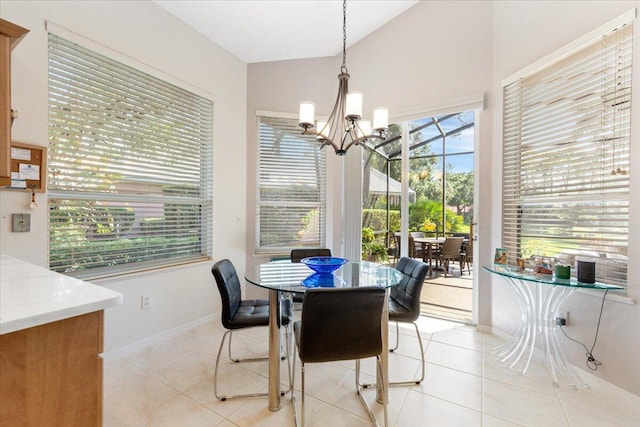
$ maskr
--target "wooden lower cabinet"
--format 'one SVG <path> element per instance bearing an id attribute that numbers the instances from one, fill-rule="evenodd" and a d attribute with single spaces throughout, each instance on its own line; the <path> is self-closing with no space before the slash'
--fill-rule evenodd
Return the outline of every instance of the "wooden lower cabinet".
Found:
<path id="1" fill-rule="evenodd" d="M 102 426 L 102 361 L 100 354 L 103 350 L 103 310 L 90 313 L 6 334 L 0 335 L 0 427 L 44 427 L 49 426 L 72 427 Z"/>

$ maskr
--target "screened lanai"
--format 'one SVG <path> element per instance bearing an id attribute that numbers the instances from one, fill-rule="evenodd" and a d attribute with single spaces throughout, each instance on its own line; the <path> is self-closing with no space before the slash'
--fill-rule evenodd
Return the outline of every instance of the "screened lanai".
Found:
<path id="1" fill-rule="evenodd" d="M 374 244 L 387 248 L 387 261 L 392 264 L 400 257 L 396 236 L 401 230 L 401 200 L 397 195 L 402 179 L 401 166 L 403 129 L 408 129 L 409 164 L 408 231 L 413 235 L 422 235 L 428 237 L 465 236 L 466 246 L 473 237 L 473 199 L 474 111 L 453 114 L 445 114 L 391 125 L 389 139 L 376 145 L 367 145 L 364 157 L 364 177 L 381 181 L 386 188 L 386 194 L 381 194 L 378 183 L 376 192 L 371 191 L 371 183 L 363 182 L 363 228 L 373 230 Z M 449 275 L 445 276 L 442 269 L 434 269 L 423 287 L 421 298 L 423 314 L 466 322 L 472 321 L 473 278 L 471 269 L 462 268 L 459 261 L 450 263 Z"/>
<path id="2" fill-rule="evenodd" d="M 408 122 L 409 136 L 409 231 L 424 231 L 434 237 L 469 233 L 473 216 L 473 149 L 474 115 L 473 111 L 428 117 Z M 402 131 L 404 123 L 391 125 L 389 138 L 377 144 L 368 143 L 364 161 L 364 177 L 375 176 L 369 171 L 377 170 L 376 176 L 386 177 L 387 196 L 372 192 L 368 181 L 363 184 L 363 196 L 364 206 L 363 227 L 371 227 L 377 236 L 388 236 L 389 231 L 395 232 L 400 231 L 400 201 L 394 195 L 394 183 L 401 182 Z M 375 210 L 379 219 L 374 222 L 366 210 Z"/>

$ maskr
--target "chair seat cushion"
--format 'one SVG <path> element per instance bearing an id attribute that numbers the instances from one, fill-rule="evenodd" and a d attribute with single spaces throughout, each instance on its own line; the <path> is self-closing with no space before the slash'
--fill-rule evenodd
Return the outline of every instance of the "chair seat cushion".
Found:
<path id="1" fill-rule="evenodd" d="M 388 307 L 389 313 L 389 320 L 396 321 L 407 322 L 411 322 L 415 321 L 419 314 L 414 312 L 411 310 L 406 308 L 393 299 L 389 299 L 389 303 Z"/>
<path id="2" fill-rule="evenodd" d="M 257 299 L 253 300 L 242 300 L 234 316 L 230 321 L 231 329 L 237 329 L 255 326 L 267 326 L 269 323 L 269 301 L 266 299 Z M 291 302 L 287 300 L 281 300 L 281 321 L 283 325 L 288 325 L 292 317 L 292 311 Z"/>

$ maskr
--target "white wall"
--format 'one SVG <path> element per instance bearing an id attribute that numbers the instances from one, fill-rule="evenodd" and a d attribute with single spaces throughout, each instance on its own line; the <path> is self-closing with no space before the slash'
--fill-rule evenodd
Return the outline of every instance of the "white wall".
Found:
<path id="1" fill-rule="evenodd" d="M 13 140 L 47 146 L 47 35 L 44 24 L 47 20 L 136 60 L 210 94 L 214 102 L 214 209 L 213 232 L 214 258 L 230 257 L 240 272 L 244 270 L 245 255 L 246 121 L 246 64 L 193 31 L 150 1 L 122 2 L 99 1 L 83 2 L 1 1 L 0 6 L 1 17 L 29 29 L 29 33 L 15 49 L 12 58 L 12 105 L 21 113 L 13 128 Z M 109 351 L 214 314 L 220 311 L 219 296 L 210 272 L 211 261 L 105 281 L 97 283 L 124 293 L 124 304 L 105 311 L 105 350 Z M 47 267 L 47 220 L 46 195 L 38 194 L 39 209 L 32 212 L 32 228 L 30 233 L 12 233 L 10 226 L 11 213 L 28 211 L 29 194 L 1 191 L 0 196 L 0 252 Z M 152 296 L 153 308 L 140 311 L 141 294 Z"/>

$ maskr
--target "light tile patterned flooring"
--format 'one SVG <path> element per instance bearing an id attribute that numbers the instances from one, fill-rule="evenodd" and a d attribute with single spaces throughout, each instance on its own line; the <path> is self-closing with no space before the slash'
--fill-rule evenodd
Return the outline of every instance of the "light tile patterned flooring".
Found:
<path id="1" fill-rule="evenodd" d="M 389 423 L 397 427 L 462 426 L 506 427 L 510 426 L 640 426 L 640 397 L 614 391 L 607 385 L 576 391 L 565 387 L 553 388 L 543 366 L 536 361 L 525 376 L 504 368 L 491 356 L 491 349 L 503 341 L 494 336 L 477 332 L 472 327 L 422 316 L 420 323 L 426 358 L 426 379 L 418 386 L 390 388 Z M 218 321 L 211 321 L 139 351 L 120 357 L 107 357 L 104 366 L 104 427 L 174 426 L 178 427 L 207 426 L 294 426 L 290 395 L 283 397 L 282 410 L 271 413 L 267 408 L 267 397 L 218 402 L 213 393 L 213 368 L 219 343 L 224 330 Z M 307 426 L 355 427 L 372 425 L 354 390 L 354 362 L 319 364 L 307 364 Z M 228 362 L 224 353 L 219 386 L 221 392 L 227 394 L 267 390 L 267 362 L 233 364 Z M 400 348 L 390 355 L 390 381 L 399 380 L 418 374 L 419 348 L 412 329 L 401 329 Z M 255 328 L 233 334 L 234 355 L 267 354 L 267 328 Z M 375 403 L 375 391 L 369 388 L 365 395 L 378 415 L 382 415 L 381 406 Z M 363 362 L 363 373 L 373 382 L 374 364 L 373 360 Z M 395 327 L 390 327 L 390 343 L 395 342 Z M 296 385 L 299 390 L 300 372 L 296 363 Z"/>

